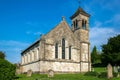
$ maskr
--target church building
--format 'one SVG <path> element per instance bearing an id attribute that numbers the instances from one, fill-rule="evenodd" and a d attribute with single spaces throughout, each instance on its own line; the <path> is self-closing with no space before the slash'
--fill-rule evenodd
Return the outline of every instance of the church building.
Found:
<path id="1" fill-rule="evenodd" d="M 73 73 L 86 72 L 91 71 L 91 67 L 90 50 L 89 33 L 89 19 L 90 15 L 84 11 L 80 6 L 70 18 L 72 23 L 72 26 L 69 26 L 63 16 L 61 22 L 57 25 L 50 31 L 46 34 L 41 36 L 39 40 L 38 40 L 32 44 L 27 48 L 23 51 L 21 53 L 21 65 L 22 73 L 26 73 L 28 70 L 32 70 L 33 73 L 46 73 L 50 70 L 54 71 L 56 73 Z"/>

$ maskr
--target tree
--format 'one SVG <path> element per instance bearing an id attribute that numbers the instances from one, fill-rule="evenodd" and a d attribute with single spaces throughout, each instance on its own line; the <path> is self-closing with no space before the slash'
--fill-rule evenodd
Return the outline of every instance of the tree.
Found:
<path id="1" fill-rule="evenodd" d="M 103 54 L 102 52 L 102 58 L 101 59 L 103 64 L 106 65 L 109 63 L 113 64 L 111 65 L 116 65 L 114 64 L 119 65 L 120 61 L 120 34 L 114 37 L 109 38 L 107 44 L 102 45 L 102 50 Z"/>
<path id="2" fill-rule="evenodd" d="M 15 77 L 15 67 L 16 69 L 15 65 L 12 64 L 6 60 L 2 59 L 0 59 L 0 80 L 13 80 Z"/>
<path id="3" fill-rule="evenodd" d="M 91 53 L 91 60 L 92 64 L 96 64 L 101 62 L 100 57 L 100 55 L 97 50 L 96 46 L 95 45 Z"/>
<path id="4" fill-rule="evenodd" d="M 6 60 L 5 59 L 5 55 L 1 50 L 0 52 L 0 80 L 13 80 L 15 77 L 15 69 L 16 71 L 15 67 L 16 69 L 15 65 L 12 64 Z"/>
<path id="5" fill-rule="evenodd" d="M 1 51 L 0 52 L 0 59 L 5 59 L 5 53 Z"/>

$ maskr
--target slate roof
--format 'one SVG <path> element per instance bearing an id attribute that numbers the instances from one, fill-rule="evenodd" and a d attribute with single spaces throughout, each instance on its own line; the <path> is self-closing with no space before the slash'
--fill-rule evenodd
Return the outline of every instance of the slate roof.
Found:
<path id="1" fill-rule="evenodd" d="M 39 43 L 41 41 L 39 40 L 36 41 L 29 46 L 21 52 L 21 55 L 25 52 L 31 48 L 35 45 Z"/>
<path id="2" fill-rule="evenodd" d="M 80 14 L 84 15 L 88 17 L 90 17 L 90 14 L 86 13 L 80 6 L 76 11 L 70 18 L 71 19 L 75 18 L 76 16 Z"/>

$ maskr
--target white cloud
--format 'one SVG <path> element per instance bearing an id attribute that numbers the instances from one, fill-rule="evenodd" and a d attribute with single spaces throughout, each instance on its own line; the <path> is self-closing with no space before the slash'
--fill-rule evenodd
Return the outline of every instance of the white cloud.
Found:
<path id="1" fill-rule="evenodd" d="M 23 47 L 27 45 L 29 44 L 27 43 L 25 43 L 17 41 L 11 40 L 7 41 L 5 40 L 1 40 L 0 43 L 1 46 L 15 46 L 20 45 L 18 46 Z"/>
<path id="2" fill-rule="evenodd" d="M 117 34 L 117 33 L 114 29 L 110 28 L 103 28 L 97 27 L 93 27 L 92 29 L 91 27 L 90 33 L 90 37 L 92 48 L 94 45 L 99 46 L 106 43 L 108 38 Z"/>
<path id="3" fill-rule="evenodd" d="M 29 44 L 29 43 L 22 42 L 18 41 L 10 40 L 8 41 L 4 40 L 0 40 L 0 50 L 5 52 L 6 56 L 6 59 L 13 63 L 20 62 L 20 56 L 21 50 L 25 49 Z"/>
<path id="4" fill-rule="evenodd" d="M 117 36 L 115 35 L 120 34 L 120 32 L 116 30 L 115 29 L 110 27 L 105 27 L 101 25 L 104 25 L 100 22 L 95 22 L 95 23 L 94 27 L 90 28 L 90 38 L 91 46 L 91 50 L 94 46 L 98 46 L 97 47 L 100 51 L 101 48 L 99 47 L 103 44 L 106 44 L 109 38 L 113 36 Z M 98 24 L 97 25 L 97 23 L 98 23 Z"/>

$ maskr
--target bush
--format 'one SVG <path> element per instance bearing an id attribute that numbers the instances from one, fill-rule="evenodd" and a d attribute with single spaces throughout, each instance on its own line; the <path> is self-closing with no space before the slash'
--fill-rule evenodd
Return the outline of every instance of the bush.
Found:
<path id="1" fill-rule="evenodd" d="M 107 78 L 107 72 L 101 72 L 99 76 L 97 77 L 102 78 Z M 113 76 L 116 77 L 117 77 L 118 73 L 113 73 Z"/>
<path id="2" fill-rule="evenodd" d="M 102 78 L 107 78 L 107 72 L 101 72 L 99 76 L 97 77 Z"/>
<path id="3" fill-rule="evenodd" d="M 92 64 L 93 67 L 106 67 L 107 65 L 100 63 L 95 63 L 97 64 Z"/>
<path id="4" fill-rule="evenodd" d="M 15 65 L 12 64 L 6 60 L 2 59 L 0 59 L 0 80 L 13 80 L 13 79 L 15 76 Z"/>
<path id="5" fill-rule="evenodd" d="M 88 76 L 94 76 L 96 77 L 100 74 L 98 72 L 87 72 L 83 75 Z"/>
<path id="6" fill-rule="evenodd" d="M 117 77 L 118 73 L 115 73 L 114 71 L 113 76 L 116 77 Z"/>

